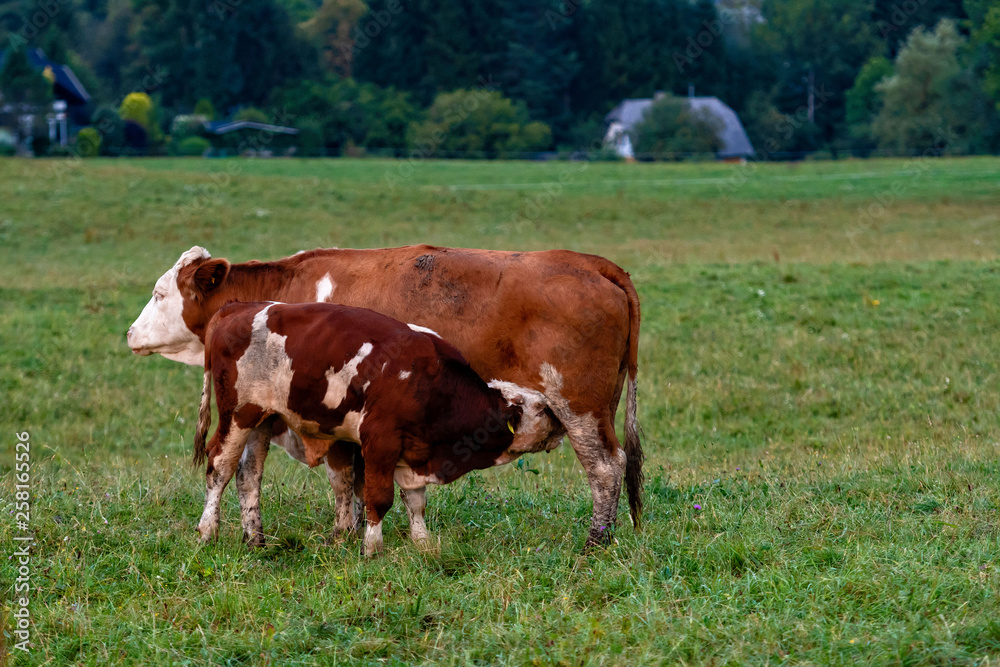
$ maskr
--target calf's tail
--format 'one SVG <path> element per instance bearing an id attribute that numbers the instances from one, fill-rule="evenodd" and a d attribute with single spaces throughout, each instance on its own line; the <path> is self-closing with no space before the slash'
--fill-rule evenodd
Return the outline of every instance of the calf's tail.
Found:
<path id="1" fill-rule="evenodd" d="M 193 463 L 196 467 L 204 464 L 206 459 L 206 436 L 211 423 L 211 399 L 213 376 L 206 363 L 206 369 L 204 375 L 203 391 L 202 396 L 194 442 Z"/>

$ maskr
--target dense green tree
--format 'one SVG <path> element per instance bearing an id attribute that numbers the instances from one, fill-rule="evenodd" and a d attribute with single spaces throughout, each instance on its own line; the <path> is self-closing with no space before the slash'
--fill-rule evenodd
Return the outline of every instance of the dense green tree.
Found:
<path id="1" fill-rule="evenodd" d="M 852 136 L 866 146 L 871 145 L 875 140 L 871 133 L 871 125 L 881 109 L 882 98 L 876 88 L 881 82 L 894 74 L 894 67 L 890 60 L 880 55 L 872 58 L 864 65 L 856 78 L 853 87 L 846 93 L 846 119 Z"/>
<path id="2" fill-rule="evenodd" d="M 355 35 L 355 75 L 360 79 L 410 92 L 419 105 L 429 104 L 438 92 L 479 85 L 495 78 L 500 55 L 506 51 L 508 40 L 504 24 L 508 6 L 504 0 L 486 3 L 473 0 L 415 0 L 404 4 L 399 0 L 373 0 L 369 5 L 369 11 L 359 22 Z"/>
<path id="3" fill-rule="evenodd" d="M 734 97 L 726 92 L 727 67 L 724 34 L 726 26 L 719 21 L 711 2 L 692 3 L 681 0 L 640 0 L 624 3 L 613 0 L 594 0 L 580 6 L 579 48 L 582 66 L 573 87 L 576 104 L 581 112 L 604 114 L 624 98 L 651 97 L 657 91 L 684 93 L 692 84 L 699 94 L 717 94 L 729 99 Z"/>
<path id="4" fill-rule="evenodd" d="M 203 117 L 208 121 L 215 120 L 217 114 L 213 104 L 209 98 L 203 98 L 198 100 L 194 107 L 193 113 Z"/>
<path id="5" fill-rule="evenodd" d="M 941 19 L 948 18 L 958 20 L 966 18 L 966 14 L 962 0 L 873 0 L 872 19 L 875 25 L 876 33 L 885 44 L 885 55 L 895 57 L 911 31 L 920 26 L 932 28 L 938 24 Z"/>
<path id="6" fill-rule="evenodd" d="M 567 16 L 563 0 L 539 2 L 530 1 L 512 2 L 502 28 L 510 36 L 505 51 L 494 55 L 496 67 L 491 67 L 491 59 L 486 60 L 487 67 L 496 72 L 495 85 L 505 96 L 524 102 L 531 117 L 546 122 L 555 132 L 557 141 L 565 140 L 573 123 L 574 111 L 572 106 L 571 85 L 582 69 L 574 41 L 574 24 L 572 15 Z"/>
<path id="7" fill-rule="evenodd" d="M 870 19 L 870 0 L 763 0 L 762 9 L 764 20 L 754 29 L 754 48 L 758 61 L 772 73 L 774 102 L 779 110 L 795 119 L 794 135 L 800 139 L 791 147 L 795 150 L 813 150 L 824 144 L 832 144 L 837 136 L 846 133 L 845 110 L 845 92 L 852 87 L 857 73 L 871 56 L 880 54 L 885 48 Z"/>
<path id="8" fill-rule="evenodd" d="M 974 31 L 972 37 L 973 44 L 977 47 L 979 57 L 982 64 L 983 90 L 1000 110 L 1000 3 L 986 9 L 982 16 L 982 20 Z"/>
<path id="9" fill-rule="evenodd" d="M 315 56 L 295 29 L 285 9 L 273 0 L 211 0 L 207 7 L 201 0 L 135 0 L 140 26 L 138 32 L 139 56 L 133 68 L 136 77 L 148 68 L 160 68 L 166 72 L 159 89 L 165 104 L 173 107 L 186 106 L 190 108 L 199 98 L 210 97 L 224 112 L 241 105 L 264 104 L 274 89 L 290 79 L 313 73 Z"/>
<path id="10" fill-rule="evenodd" d="M 352 75 L 354 55 L 354 33 L 359 21 L 369 9 L 363 0 L 325 0 L 320 7 L 309 20 L 301 24 L 304 33 L 310 37 L 319 50 L 322 65 L 326 71 L 348 77 Z"/>
<path id="11" fill-rule="evenodd" d="M 423 157 L 454 154 L 490 157 L 500 157 L 505 155 L 547 149 L 551 141 L 551 131 L 547 125 L 531 120 L 524 103 L 510 101 L 496 91 L 472 90 L 458 90 L 440 94 L 428 110 L 425 121 L 413 124 L 410 134 L 410 143 Z"/>
<path id="12" fill-rule="evenodd" d="M 669 156 L 680 153 L 714 153 L 720 150 L 723 146 L 720 136 L 723 129 L 723 123 L 709 111 L 692 109 L 686 98 L 670 95 L 666 95 L 654 102 L 644 115 L 642 120 L 632 131 L 633 144 L 637 155 L 650 154 L 657 156 Z"/>
<path id="13" fill-rule="evenodd" d="M 130 0 L 109 0 L 105 16 L 93 15 L 82 17 L 83 30 L 89 37 L 80 43 L 80 55 L 100 82 L 100 86 L 90 90 L 91 94 L 102 98 L 108 102 L 120 99 L 131 90 L 126 75 L 136 55 L 137 45 L 133 42 L 132 32 L 135 27 L 135 17 Z"/>
<path id="14" fill-rule="evenodd" d="M 773 96 L 768 92 L 759 90 L 752 92 L 744 104 L 741 120 L 759 159 L 776 156 L 796 144 L 796 130 L 804 124 L 779 111 L 773 100 Z"/>
<path id="15" fill-rule="evenodd" d="M 115 109 L 101 106 L 94 114 L 91 120 L 93 128 L 101 134 L 100 151 L 102 155 L 120 155 L 125 149 L 125 124 Z"/>
<path id="16" fill-rule="evenodd" d="M 911 34 L 895 60 L 895 74 L 875 86 L 883 101 L 882 107 L 872 126 L 872 132 L 882 146 L 900 151 L 974 152 L 989 129 L 988 107 L 969 70 L 963 66 L 960 56 L 966 41 L 960 34 L 954 21 L 945 19 L 932 32 L 918 26 Z"/>
<path id="17" fill-rule="evenodd" d="M 306 123 L 311 128 L 318 124 L 319 132 L 329 153 L 336 154 L 352 146 L 363 146 L 374 149 L 387 149 L 402 152 L 406 147 L 407 128 L 417 115 L 407 95 L 390 88 L 386 89 L 367 83 L 361 84 L 351 79 L 325 77 L 317 80 L 303 80 L 276 91 L 271 101 L 275 107 L 283 109 L 289 120 L 298 126 Z"/>
<path id="18" fill-rule="evenodd" d="M 571 86 L 581 67 L 574 43 L 577 12 L 560 0 L 501 0 L 485 3 L 468 0 L 418 0 L 401 5 L 399 0 L 374 0 L 367 15 L 360 20 L 354 35 L 355 75 L 360 79 L 410 92 L 417 104 L 428 105 L 440 93 L 462 88 L 496 89 L 504 95 L 524 102 L 533 118 L 556 124 L 566 132 L 572 124 L 573 112 Z"/>
<path id="19" fill-rule="evenodd" d="M 0 91 L 8 103 L 23 103 L 35 105 L 45 104 L 53 100 L 53 88 L 52 83 L 30 65 L 24 50 L 9 49 L 5 56 L 3 66 L 0 70 Z"/>

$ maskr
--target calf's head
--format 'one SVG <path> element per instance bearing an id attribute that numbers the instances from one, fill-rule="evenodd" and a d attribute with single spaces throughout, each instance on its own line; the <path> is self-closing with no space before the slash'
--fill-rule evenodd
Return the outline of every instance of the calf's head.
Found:
<path id="1" fill-rule="evenodd" d="M 508 405 L 521 407 L 521 416 L 516 429 L 512 428 L 513 440 L 502 456 L 497 461 L 498 465 L 514 460 L 524 453 L 544 451 L 549 451 L 558 445 L 563 435 L 561 426 L 550 409 L 544 395 L 539 392 L 508 382 L 494 380 L 489 383 L 490 388 L 499 390 Z"/>
<path id="2" fill-rule="evenodd" d="M 204 360 L 204 329 L 215 310 L 209 310 L 209 297 L 221 287 L 228 276 L 230 265 L 225 259 L 212 260 L 208 251 L 201 247 L 196 246 L 183 253 L 174 266 L 159 278 L 155 285 L 152 297 L 126 334 L 127 342 L 134 353 L 144 356 L 157 353 L 169 359 L 193 365 L 202 365 Z"/>

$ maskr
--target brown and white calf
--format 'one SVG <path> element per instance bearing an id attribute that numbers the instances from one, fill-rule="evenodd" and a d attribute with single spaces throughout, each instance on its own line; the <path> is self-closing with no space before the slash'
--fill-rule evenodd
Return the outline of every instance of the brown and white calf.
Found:
<path id="1" fill-rule="evenodd" d="M 594 503 L 587 545 L 608 540 L 615 519 L 624 475 L 633 522 L 638 528 L 642 504 L 642 453 L 637 416 L 637 381 L 640 309 L 638 296 L 626 271 L 605 258 L 568 251 L 507 252 L 419 245 L 384 249 L 327 249 L 311 251 L 274 261 L 235 263 L 213 258 L 203 247 L 191 247 L 156 283 L 152 297 L 127 333 L 128 344 L 137 355 L 157 354 L 197 366 L 203 361 L 206 325 L 219 308 L 231 301 L 329 302 L 370 309 L 402 321 L 429 327 L 454 344 L 481 378 L 497 378 L 545 394 L 587 475 Z M 342 512 L 360 488 L 354 467 L 356 445 L 347 445 L 325 461 L 344 529 L 350 526 L 349 513 Z M 241 503 L 257 499 L 268 441 L 253 435 L 240 465 Z M 276 439 L 293 457 L 304 461 L 307 444 L 287 431 Z M 615 415 L 627 380 L 624 439 L 620 444 L 614 428 Z"/>
<path id="2" fill-rule="evenodd" d="M 552 449 L 562 436 L 554 427 L 544 396 L 505 382 L 486 383 L 471 368 L 456 348 L 434 333 L 365 309 L 329 304 L 232 303 L 220 309 L 208 324 L 205 351 L 205 382 L 194 448 L 195 463 L 207 460 L 205 509 L 198 528 L 203 542 L 218 534 L 221 494 L 232 477 L 254 431 L 266 440 L 277 420 L 304 437 L 306 461 L 313 467 L 325 459 L 336 441 L 358 442 L 364 462 L 364 500 L 367 516 L 364 550 L 370 556 L 382 548 L 382 519 L 393 503 L 393 481 L 401 487 L 414 541 L 428 538 L 423 515 L 426 484 L 446 484 L 470 471 L 508 463 L 524 453 Z M 243 508 L 244 534 L 251 538 L 261 535 L 259 501 Z M 206 448 L 205 440 L 211 416 L 211 390 L 214 385 L 220 424 Z"/>

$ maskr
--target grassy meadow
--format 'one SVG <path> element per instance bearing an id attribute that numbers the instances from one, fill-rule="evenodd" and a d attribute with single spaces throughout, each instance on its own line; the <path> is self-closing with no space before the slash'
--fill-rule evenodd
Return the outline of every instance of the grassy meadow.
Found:
<path id="1" fill-rule="evenodd" d="M 2 634 L 12 664 L 279 665 L 389 664 L 500 665 L 753 665 L 815 664 L 996 665 L 1000 657 L 1000 416 L 1000 158 L 821 162 L 765 165 L 251 160 L 0 160 L 0 433 L 3 439 L 0 544 L 14 552 L 14 433 L 31 433 L 31 653 L 15 651 L 9 629 Z M 316 246 L 374 247 L 421 243 L 527 250 L 560 247 L 605 255 L 631 272 L 643 303 L 639 400 L 647 462 L 646 527 L 633 533 L 623 499 L 615 545 L 582 555 L 591 506 L 587 483 L 569 446 L 428 491 L 428 525 L 441 544 L 423 553 L 409 543 L 405 511 L 398 501 L 388 517 L 385 555 L 366 561 L 357 537 L 326 545 L 333 522 L 333 497 L 324 473 L 272 451 L 264 477 L 263 506 L 268 547 L 251 552 L 241 544 L 236 490 L 226 490 L 221 540 L 203 548 L 194 541 L 204 496 L 203 474 L 188 464 L 201 386 L 201 371 L 162 359 L 132 357 L 123 338 L 162 273 L 192 244 L 234 261 L 275 258 Z M 1 558 L 2 581 L 9 592 L 16 576 L 15 559 Z"/>

